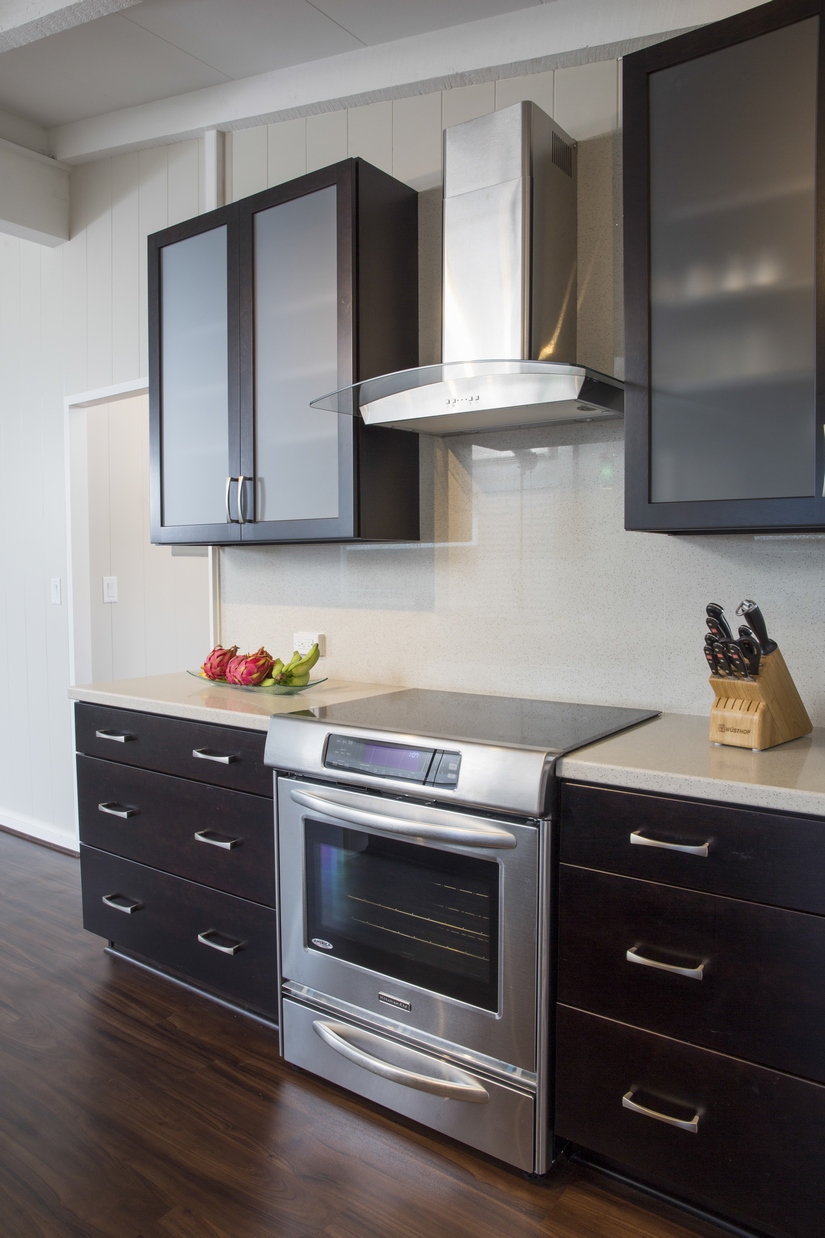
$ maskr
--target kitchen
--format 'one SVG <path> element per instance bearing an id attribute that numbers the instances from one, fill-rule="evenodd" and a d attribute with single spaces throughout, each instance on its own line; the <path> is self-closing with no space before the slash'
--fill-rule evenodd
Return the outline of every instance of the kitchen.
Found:
<path id="1" fill-rule="evenodd" d="M 221 632 L 243 648 L 289 649 L 294 630 L 324 630 L 330 640 L 325 673 L 337 679 L 651 708 L 706 717 L 711 699 L 697 639 L 705 603 L 714 597 L 729 608 L 746 595 L 760 600 L 815 724 L 824 718 L 814 621 L 820 599 L 816 533 L 667 538 L 622 530 L 622 425 L 620 421 L 486 434 L 482 441 L 422 439 L 422 544 L 250 547 L 221 551 Z M 165 203 L 177 194 L 177 219 L 197 213 L 198 143 L 192 140 L 77 165 L 72 192 L 77 229 L 63 253 L 10 242 L 7 287 L 21 288 L 19 348 L 8 339 L 8 365 L 26 365 L 41 399 L 39 423 L 30 408 L 10 425 L 8 440 L 45 452 L 43 487 L 42 559 L 8 563 L 9 647 L 21 648 L 21 627 L 47 652 L 47 671 L 12 654 L 5 752 L 9 753 L 7 826 L 55 842 L 73 839 L 72 742 L 65 702 L 66 613 L 43 602 L 41 582 L 62 574 L 62 428 L 63 396 L 130 382 L 146 373 L 135 222 L 149 233 L 173 222 Z M 287 178 L 354 153 L 385 167 L 388 136 L 393 172 L 422 192 L 422 230 L 438 219 L 441 128 L 527 97 L 534 98 L 580 143 L 580 361 L 612 374 L 622 353 L 620 303 L 620 180 L 615 160 L 619 74 L 613 57 L 396 99 L 337 111 L 235 130 L 229 142 L 233 199 Z M 430 269 L 422 272 L 422 361 L 434 359 L 438 240 L 429 241 Z M 20 725 L 21 701 L 30 698 L 47 690 L 53 711 Z M 25 504 L 30 480 L 15 472 L 7 458 L 6 502 Z M 56 293 L 66 280 L 65 324 Z M 612 40 L 582 33 L 577 46 Z M 61 335 L 56 353 L 40 342 Z M 22 557 L 24 539 L 5 552 Z M 36 774 L 46 760 L 52 777 Z M 55 357 L 65 359 L 65 380 Z"/>

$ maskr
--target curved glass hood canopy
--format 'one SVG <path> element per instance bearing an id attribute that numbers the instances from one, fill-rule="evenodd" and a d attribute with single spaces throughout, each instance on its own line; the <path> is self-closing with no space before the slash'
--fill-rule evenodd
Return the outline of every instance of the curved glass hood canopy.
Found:
<path id="1" fill-rule="evenodd" d="M 447 362 L 375 377 L 318 398 L 310 407 L 361 416 L 367 425 L 391 427 L 439 435 L 576 420 L 592 420 L 622 416 L 624 401 L 623 384 L 618 380 L 581 366 L 530 360 L 493 360 L 489 361 Z"/>
<path id="2" fill-rule="evenodd" d="M 443 286 L 441 363 L 369 379 L 313 401 L 312 407 L 359 415 L 371 426 L 388 426 L 438 435 L 623 415 L 623 382 L 574 363 L 577 353 L 577 191 L 576 142 L 532 102 L 523 102 L 445 129 L 442 262 Z"/>

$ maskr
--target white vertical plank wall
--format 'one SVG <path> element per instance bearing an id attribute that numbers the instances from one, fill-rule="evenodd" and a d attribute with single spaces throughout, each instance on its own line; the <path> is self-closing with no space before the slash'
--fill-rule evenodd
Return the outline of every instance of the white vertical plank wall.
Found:
<path id="1" fill-rule="evenodd" d="M 0 235 L 0 509 L 5 535 L 0 542 L 0 825 L 70 848 L 75 846 L 71 709 L 65 693 L 68 682 L 63 397 L 139 378 L 147 373 L 146 237 L 151 232 L 198 213 L 204 201 L 200 142 L 150 148 L 75 167 L 71 177 L 71 233 L 69 242 L 54 250 Z M 361 155 L 420 190 L 436 190 L 441 178 L 441 127 L 529 97 L 554 114 L 575 138 L 586 138 L 617 126 L 618 77 L 615 61 L 392 100 L 242 130 L 226 135 L 227 201 L 352 155 Z M 178 583 L 171 587 L 161 630 L 187 625 L 185 572 L 198 570 L 203 561 L 180 559 Z M 63 605 L 49 603 L 49 580 L 57 576 L 63 581 Z M 166 571 L 152 565 L 149 547 L 145 571 Z M 105 626 L 98 635 L 105 648 Z"/>

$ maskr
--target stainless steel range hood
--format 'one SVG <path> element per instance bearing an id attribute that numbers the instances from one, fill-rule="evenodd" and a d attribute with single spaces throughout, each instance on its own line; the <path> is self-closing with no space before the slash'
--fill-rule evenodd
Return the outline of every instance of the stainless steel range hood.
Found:
<path id="1" fill-rule="evenodd" d="M 524 102 L 444 131 L 443 280 L 442 363 L 366 380 L 312 402 L 313 407 L 352 413 L 356 408 L 367 424 L 389 426 L 440 435 L 523 425 L 622 416 L 623 384 L 618 380 L 576 364 L 576 150 L 574 141 L 534 103 Z"/>

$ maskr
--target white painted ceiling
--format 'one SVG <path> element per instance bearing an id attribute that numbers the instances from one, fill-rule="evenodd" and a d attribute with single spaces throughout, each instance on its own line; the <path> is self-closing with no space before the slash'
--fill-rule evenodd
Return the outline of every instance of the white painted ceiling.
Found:
<path id="1" fill-rule="evenodd" d="M 539 7 L 551 0 L 216 0 L 39 0 L 0 0 L 0 109 L 47 128 L 271 71 L 519 10 Z"/>

